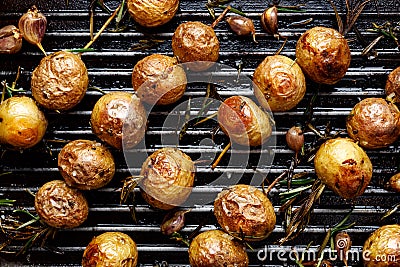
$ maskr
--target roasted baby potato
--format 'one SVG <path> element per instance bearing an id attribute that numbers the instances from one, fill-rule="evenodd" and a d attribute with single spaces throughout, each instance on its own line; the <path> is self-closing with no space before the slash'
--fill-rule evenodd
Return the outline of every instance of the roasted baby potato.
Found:
<path id="1" fill-rule="evenodd" d="M 128 0 L 127 5 L 129 13 L 134 20 L 142 26 L 147 27 L 156 27 L 165 24 L 171 20 L 175 15 L 178 9 L 179 5 L 179 0 Z"/>
<path id="2" fill-rule="evenodd" d="M 239 184 L 230 187 L 220 192 L 214 202 L 214 214 L 220 226 L 228 233 L 238 238 L 243 238 L 247 241 L 257 241 L 265 239 L 273 230 L 275 228 L 276 218 L 273 205 L 264 193 L 252 186 L 243 184 Z"/>
<path id="3" fill-rule="evenodd" d="M 132 85 L 138 96 L 143 101 L 152 105 L 158 104 L 159 105 L 166 105 L 174 103 L 182 97 L 186 89 L 187 80 L 185 72 L 181 66 L 178 66 L 178 62 L 175 58 L 158 54 L 153 54 L 142 59 L 134 66 L 132 74 Z"/>
<path id="4" fill-rule="evenodd" d="M 350 137 L 358 142 L 360 146 L 369 149 L 377 149 L 386 147 L 395 142 L 400 135 L 400 112 L 396 105 L 389 103 L 385 100 L 380 98 L 368 98 L 361 101 L 355 105 L 347 118 L 346 124 L 348 133 Z"/>
<path id="5" fill-rule="evenodd" d="M 335 84 L 344 77 L 349 67 L 351 60 L 351 53 L 346 39 L 337 31 L 331 28 L 321 27 L 315 27 L 306 31 L 299 39 L 296 46 L 296 61 L 300 66 L 304 73 L 312 80 L 318 83 L 327 84 Z"/>
<path id="6" fill-rule="evenodd" d="M 189 249 L 189 262 L 192 267 L 223 267 L 228 266 L 243 267 L 247 267 L 249 263 L 248 256 L 246 251 L 244 245 L 235 240 L 233 237 L 219 230 L 211 230 L 202 233 L 196 236 L 191 243 Z"/>
<path id="7" fill-rule="evenodd" d="M 0 105 L 0 144 L 8 146 L 17 149 L 24 149 L 32 147 L 42 140 L 47 128 L 48 123 L 43 112 L 38 108 L 36 104 L 31 98 L 24 96 L 14 96 L 3 101 Z"/>
<path id="8" fill-rule="evenodd" d="M 385 88 L 386 95 L 388 96 L 393 93 L 394 94 L 394 98 L 398 104 L 399 102 L 400 104 L 400 67 L 398 67 L 392 71 L 388 76 Z"/>
<path id="9" fill-rule="evenodd" d="M 70 52 L 64 51 L 59 51 L 44 57 L 32 73 L 31 84 L 32 95 L 37 102 L 46 109 L 55 110 L 68 110 L 76 106 L 83 98 L 87 90 L 89 81 L 86 67 L 80 56 Z"/>
<path id="10" fill-rule="evenodd" d="M 64 146 L 58 155 L 58 168 L 65 181 L 70 186 L 82 190 L 86 190 L 97 189 L 104 186 L 110 182 L 114 176 L 115 172 L 115 165 L 113 156 L 105 146 L 98 142 L 87 140 L 76 140 L 70 142 Z"/>
<path id="11" fill-rule="evenodd" d="M 346 138 L 335 138 L 327 141 L 321 145 L 314 158 L 315 171 L 319 179 L 337 194 L 346 199 L 353 199 L 363 194 L 365 190 L 370 182 L 372 175 L 372 165 L 370 159 L 363 149 L 356 144 L 352 139 Z"/>
<path id="12" fill-rule="evenodd" d="M 258 66 L 255 70 L 253 76 L 253 81 L 255 84 L 254 93 L 261 105 L 264 103 L 263 98 L 267 101 L 268 105 L 263 107 L 268 110 L 275 111 L 286 111 L 295 107 L 304 97 L 306 90 L 306 83 L 304 75 L 298 64 L 286 56 L 278 55 L 267 56 Z"/>
<path id="13" fill-rule="evenodd" d="M 86 199 L 82 193 L 76 189 L 70 188 L 64 181 L 58 180 L 54 180 L 44 184 L 35 195 L 35 210 L 43 221 L 48 225 L 57 228 L 74 228 L 80 226 L 87 218 L 89 210 L 88 203 Z"/>

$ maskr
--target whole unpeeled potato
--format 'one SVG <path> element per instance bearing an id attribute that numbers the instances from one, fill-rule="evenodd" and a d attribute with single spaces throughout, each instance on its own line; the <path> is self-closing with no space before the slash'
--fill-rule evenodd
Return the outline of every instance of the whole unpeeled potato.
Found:
<path id="1" fill-rule="evenodd" d="M 171 20 L 175 15 L 178 9 L 179 5 L 179 0 L 128 0 L 127 3 L 128 10 L 131 16 L 136 22 L 145 27 L 156 27 L 165 24 Z"/>
<path id="2" fill-rule="evenodd" d="M 370 182 L 372 175 L 372 165 L 368 156 L 362 148 L 355 143 L 352 139 L 346 138 L 334 138 L 336 139 L 331 139 L 322 144 L 316 154 L 314 159 L 315 171 L 319 179 L 340 196 L 347 199 L 353 199 L 358 196 L 362 195 Z"/>

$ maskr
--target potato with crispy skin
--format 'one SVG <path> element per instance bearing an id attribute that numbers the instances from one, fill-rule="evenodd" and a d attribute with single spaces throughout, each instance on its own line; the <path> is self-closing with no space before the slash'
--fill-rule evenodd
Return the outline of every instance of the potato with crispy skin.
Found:
<path id="1" fill-rule="evenodd" d="M 187 66 L 194 71 L 202 71 L 209 68 L 218 60 L 220 47 L 218 39 L 214 31 L 211 27 L 200 22 L 187 22 L 179 25 L 175 31 L 172 38 L 172 49 L 174 54 L 180 63 L 192 62 Z M 198 62 L 200 61 L 208 61 L 206 62 Z"/>
<path id="2" fill-rule="evenodd" d="M 278 55 L 266 57 L 258 66 L 255 70 L 253 76 L 253 81 L 255 84 L 254 93 L 261 105 L 265 104 L 264 99 L 267 101 L 268 105 L 263 106 L 265 109 L 273 111 L 286 111 L 296 107 L 299 102 L 303 99 L 306 91 L 306 83 L 304 74 L 298 64 L 286 56 Z"/>
<path id="3" fill-rule="evenodd" d="M 254 146 L 259 146 L 266 142 L 272 133 L 272 128 L 269 116 L 262 110 L 249 98 L 241 96 L 232 96 L 225 100 L 220 106 L 218 110 L 218 122 L 223 131 L 230 137 L 231 141 L 241 145 Z"/>
<path id="4" fill-rule="evenodd" d="M 0 105 L 0 144 L 6 145 L 16 149 L 24 149 L 32 147 L 42 140 L 47 128 L 48 123 L 42 111 L 38 108 L 36 104 L 31 98 L 24 96 L 14 96 L 3 101 Z"/>
<path id="5" fill-rule="evenodd" d="M 88 204 L 86 199 L 82 193 L 76 189 L 70 188 L 64 181 L 58 180 L 53 180 L 43 185 L 35 195 L 35 210 L 43 221 L 50 226 L 57 228 L 72 228 L 80 226 L 87 218 L 89 210 Z"/>
<path id="6" fill-rule="evenodd" d="M 390 190 L 400 193 L 400 172 L 392 176 L 389 180 L 388 185 L 390 189 Z"/>
<path id="7" fill-rule="evenodd" d="M 323 27 L 315 27 L 306 31 L 299 39 L 296 46 L 296 61 L 300 66 L 304 73 L 312 80 L 318 83 L 327 84 L 335 84 L 344 77 L 350 65 L 351 59 L 351 53 L 346 39 L 337 31 L 335 29 Z"/>
<path id="8" fill-rule="evenodd" d="M 102 144 L 94 141 L 86 140 L 74 140 L 65 145 L 61 150 L 58 156 L 58 168 L 61 174 L 68 185 L 69 186 L 82 190 L 86 190 L 97 189 L 104 186 L 110 182 L 114 176 L 115 172 L 115 165 L 113 156 L 107 148 Z"/>
<path id="9" fill-rule="evenodd" d="M 355 105 L 347 118 L 346 124 L 348 133 L 350 137 L 358 142 L 360 146 L 369 149 L 377 149 L 386 147 L 395 142 L 400 135 L 400 112 L 396 105 L 392 104 L 381 98 L 368 98 L 361 101 Z"/>
<path id="10" fill-rule="evenodd" d="M 86 67 L 80 56 L 70 52 L 64 51 L 59 51 L 44 57 L 32 73 L 31 84 L 32 95 L 39 104 L 47 109 L 54 110 L 68 110 L 76 106 L 83 98 L 87 90 L 89 81 Z"/>
<path id="11" fill-rule="evenodd" d="M 365 267 L 393 267 L 400 266 L 400 225 L 395 224 L 393 225 L 386 225 L 379 228 L 371 234 L 364 244 L 363 249 L 363 259 Z"/>
<path id="12" fill-rule="evenodd" d="M 225 231 L 234 236 L 240 238 L 244 237 L 245 241 L 257 241 L 265 239 L 272 232 L 275 227 L 276 221 L 276 217 L 273 205 L 264 193 L 252 186 L 243 184 L 238 184 L 223 190 L 218 195 L 214 202 L 214 214 L 219 224 Z"/>
<path id="13" fill-rule="evenodd" d="M 192 267 L 223 267 L 228 266 L 243 267 L 247 267 L 249 263 L 248 256 L 246 251 L 244 245 L 235 240 L 233 237 L 219 230 L 211 230 L 202 233 L 196 236 L 191 243 L 189 249 L 189 262 Z"/>
<path id="14" fill-rule="evenodd" d="M 132 76 L 132 85 L 138 96 L 143 101 L 152 105 L 156 104 L 159 105 L 168 105 L 176 102 L 182 97 L 186 89 L 187 80 L 185 72 L 182 67 L 178 65 L 176 58 L 158 54 L 154 54 L 149 56 L 148 56 L 137 62 L 133 69 Z"/>
<path id="15" fill-rule="evenodd" d="M 321 145 L 314 158 L 315 171 L 319 179 L 337 194 L 346 199 L 353 199 L 363 194 L 369 184 L 372 177 L 372 165 L 370 159 L 363 149 L 359 146 L 351 138 L 335 138 L 327 141 Z"/>
<path id="16" fill-rule="evenodd" d="M 394 94 L 394 98 L 398 104 L 399 102 L 400 104 L 400 67 L 398 67 L 392 71 L 388 76 L 385 88 L 386 95 L 388 96 L 393 93 Z"/>
<path id="17" fill-rule="evenodd" d="M 141 193 L 146 202 L 152 206 L 159 209 L 168 210 L 180 205 L 186 201 L 190 194 L 194 183 L 195 171 L 195 166 L 190 157 L 178 149 L 170 147 L 166 147 L 156 151 L 147 158 L 143 164 L 140 174 L 143 178 L 141 185 Z"/>
<path id="18" fill-rule="evenodd" d="M 124 233 L 120 232 L 105 232 L 93 238 L 87 246 L 84 251 L 82 261 L 82 267 L 136 267 L 138 259 L 138 252 L 136 244 L 131 237 Z"/>
<path id="19" fill-rule="evenodd" d="M 102 96 L 96 103 L 91 114 L 91 124 L 93 133 L 99 137 L 103 141 L 117 149 L 121 150 L 123 148 L 131 148 L 138 144 L 144 137 L 147 125 L 147 115 L 144 107 L 140 100 L 137 96 L 127 92 L 113 92 Z"/>
<path id="20" fill-rule="evenodd" d="M 128 0 L 127 5 L 129 13 L 134 20 L 142 26 L 147 27 L 156 27 L 165 24 L 171 20 L 175 15 L 179 7 L 179 0 Z"/>

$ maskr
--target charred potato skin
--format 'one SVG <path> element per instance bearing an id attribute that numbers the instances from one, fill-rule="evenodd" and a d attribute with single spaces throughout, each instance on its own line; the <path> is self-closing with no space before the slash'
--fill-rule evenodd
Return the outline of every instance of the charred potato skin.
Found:
<path id="1" fill-rule="evenodd" d="M 381 227 L 371 234 L 364 244 L 363 248 L 364 262 L 364 267 L 395 267 L 400 265 L 400 225 L 386 225 Z M 385 256 L 386 260 L 382 260 Z M 391 260 L 389 262 L 389 256 Z"/>
<path id="2" fill-rule="evenodd" d="M 267 100 L 268 106 L 264 106 L 265 109 L 269 109 L 272 111 L 286 111 L 294 108 L 304 97 L 306 90 L 306 83 L 304 74 L 298 64 L 286 56 L 278 55 L 266 57 L 255 70 L 253 77 L 253 82 L 257 85 L 255 88 L 255 95 L 261 104 L 264 102 L 259 99 L 264 98 Z"/>
<path id="3" fill-rule="evenodd" d="M 115 166 L 114 159 L 110 151 L 102 144 L 94 141 L 86 140 L 76 140 L 69 143 L 63 147 L 58 156 L 58 168 L 67 185 L 82 190 L 89 190 L 101 188 L 110 182 L 114 176 L 115 172 Z"/>
<path id="4" fill-rule="evenodd" d="M 142 196 L 147 203 L 156 208 L 166 210 L 171 209 L 185 202 L 191 193 L 194 182 L 195 172 L 195 167 L 193 162 L 190 157 L 178 149 L 169 147 L 166 147 L 158 150 L 148 157 L 143 164 L 140 175 L 144 177 L 141 185 L 141 189 Z"/>
<path id="5" fill-rule="evenodd" d="M 400 103 L 400 67 L 398 67 L 392 71 L 388 76 L 388 78 L 385 87 L 385 91 L 388 96 L 393 93 L 395 94 L 395 99 L 397 103 Z"/>
<path id="6" fill-rule="evenodd" d="M 219 230 L 211 230 L 202 233 L 196 236 L 191 243 L 189 249 L 189 262 L 192 267 L 222 267 L 226 266 L 247 267 L 249 263 L 248 256 L 243 246 L 231 236 Z"/>
<path id="7" fill-rule="evenodd" d="M 105 232 L 100 235 L 93 238 L 86 248 L 83 255 L 82 262 L 82 267 L 136 267 L 138 259 L 138 253 L 136 244 L 129 235 L 120 232 Z"/>
<path id="8" fill-rule="evenodd" d="M 44 113 L 40 111 L 33 99 L 25 96 L 18 97 L 14 96 L 3 101 L 0 105 L 0 144 L 3 144 L 12 148 L 21 149 L 26 149 L 34 146 L 42 140 L 47 128 L 48 123 Z"/>
<path id="9" fill-rule="evenodd" d="M 246 241 L 257 241 L 265 239 L 272 232 L 275 227 L 276 221 L 276 217 L 272 203 L 270 201 L 261 191 L 254 187 L 249 185 L 239 184 L 228 188 L 219 193 L 214 203 L 214 214 L 218 222 L 223 229 L 230 234 L 237 237 L 244 235 Z"/>
<path id="10" fill-rule="evenodd" d="M 221 128 L 230 139 L 237 144 L 251 146 L 259 146 L 266 142 L 272 133 L 272 128 L 270 122 L 269 116 L 263 111 L 249 98 L 241 96 L 232 96 L 225 100 L 220 106 L 218 110 L 218 121 Z"/>
<path id="11" fill-rule="evenodd" d="M 331 28 L 321 27 L 314 27 L 305 32 L 299 39 L 296 46 L 296 61 L 300 66 L 305 74 L 312 80 L 318 83 L 327 84 L 335 84 L 344 77 L 350 65 L 351 59 L 350 49 L 346 40 L 339 32 Z"/>
<path id="12" fill-rule="evenodd" d="M 58 180 L 54 180 L 43 185 L 36 194 L 35 199 L 35 210 L 43 221 L 50 226 L 57 228 L 74 228 L 80 226 L 87 218 L 89 210 L 87 201 L 83 194 L 76 189 L 68 187 L 64 181 Z"/>
<path id="13" fill-rule="evenodd" d="M 179 62 L 184 63 L 192 62 L 188 65 L 192 71 L 202 71 L 209 68 L 214 64 L 211 62 L 217 62 L 219 55 L 219 51 L 220 45 L 217 37 L 214 31 L 211 27 L 200 22 L 187 22 L 179 25 L 175 31 L 172 38 L 172 49 Z M 199 61 L 209 61 L 207 62 L 197 62 Z"/>
<path id="14" fill-rule="evenodd" d="M 400 112 L 394 104 L 390 103 L 383 99 L 379 98 L 368 98 L 363 100 L 355 105 L 347 119 L 346 125 L 347 127 L 347 131 L 350 137 L 358 142 L 360 146 L 369 149 L 377 149 L 386 147 L 395 142 L 400 135 Z"/>
<path id="15" fill-rule="evenodd" d="M 165 24 L 171 20 L 175 15 L 179 7 L 179 0 L 128 0 L 127 3 L 128 10 L 131 16 L 136 22 L 142 26 L 147 27 L 156 27 Z"/>
<path id="16" fill-rule="evenodd" d="M 187 80 L 185 72 L 181 66 L 178 66 L 178 62 L 175 58 L 158 54 L 153 54 L 142 59 L 134 66 L 132 74 L 132 84 L 134 89 L 141 100 L 152 105 L 156 104 L 159 105 L 168 105 L 176 102 L 182 97 L 186 89 Z"/>
<path id="17" fill-rule="evenodd" d="M 335 138 L 327 141 L 321 145 L 314 158 L 315 171 L 319 179 L 337 194 L 346 199 L 353 199 L 363 194 L 369 183 L 372 177 L 372 165 L 370 159 L 363 149 L 356 144 L 351 138 Z"/>
<path id="18" fill-rule="evenodd" d="M 147 115 L 144 107 L 137 96 L 127 92 L 112 92 L 101 97 L 96 103 L 92 111 L 91 120 L 91 124 L 93 133 L 106 143 L 119 150 L 123 148 L 131 148 L 136 145 L 144 138 L 147 126 Z M 126 135 L 123 137 L 123 130 Z"/>
<path id="19" fill-rule="evenodd" d="M 31 80 L 31 88 L 34 99 L 43 107 L 50 110 L 68 110 L 76 106 L 83 98 L 87 90 L 89 81 L 87 69 L 84 63 L 78 55 L 64 51 L 59 51 L 43 58 L 33 72 Z"/>

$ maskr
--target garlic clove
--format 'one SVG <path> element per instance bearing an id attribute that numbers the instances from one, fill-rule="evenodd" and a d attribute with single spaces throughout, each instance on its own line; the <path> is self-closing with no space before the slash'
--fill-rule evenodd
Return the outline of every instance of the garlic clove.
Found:
<path id="1" fill-rule="evenodd" d="M 248 35 L 252 34 L 253 38 L 253 39 L 256 43 L 255 36 L 255 29 L 253 21 L 249 18 L 248 18 L 241 16 L 230 16 L 226 18 L 226 21 L 230 27 L 237 35 L 242 36 Z"/>
<path id="2" fill-rule="evenodd" d="M 36 6 L 31 6 L 33 7 L 26 12 L 20 19 L 18 25 L 21 32 L 25 40 L 32 44 L 36 45 L 45 53 L 41 44 L 41 42 L 45 34 L 46 29 L 47 25 L 47 20 L 45 16 L 37 10 Z"/>
<path id="3" fill-rule="evenodd" d="M 22 36 L 18 28 L 13 25 L 8 25 L 0 29 L 0 54 L 14 54 L 20 51 L 20 50 L 22 46 Z"/>
<path id="4" fill-rule="evenodd" d="M 276 7 L 274 6 L 269 8 L 264 11 L 261 17 L 261 24 L 264 30 L 268 33 L 275 36 L 278 34 L 278 11 Z"/>

